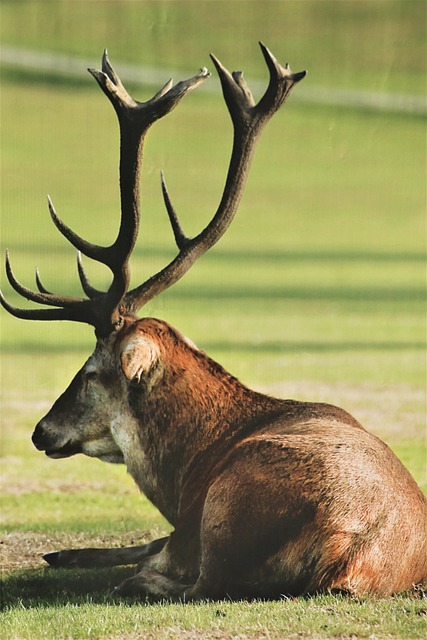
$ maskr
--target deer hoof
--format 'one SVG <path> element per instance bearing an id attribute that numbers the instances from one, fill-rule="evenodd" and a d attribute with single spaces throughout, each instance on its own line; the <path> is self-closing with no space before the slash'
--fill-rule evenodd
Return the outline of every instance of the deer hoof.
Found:
<path id="1" fill-rule="evenodd" d="M 115 590 L 115 595 L 122 597 L 131 597 L 146 598 L 152 602 L 164 600 L 169 600 L 174 601 L 181 600 L 186 589 L 188 589 L 191 585 L 184 584 L 179 581 L 169 578 L 154 570 L 145 569 L 133 577 L 126 580 L 119 585 Z"/>
<path id="2" fill-rule="evenodd" d="M 63 566 L 63 562 L 62 564 L 60 557 L 61 559 L 62 552 L 53 552 L 42 555 L 43 559 L 51 566 L 56 567 Z"/>

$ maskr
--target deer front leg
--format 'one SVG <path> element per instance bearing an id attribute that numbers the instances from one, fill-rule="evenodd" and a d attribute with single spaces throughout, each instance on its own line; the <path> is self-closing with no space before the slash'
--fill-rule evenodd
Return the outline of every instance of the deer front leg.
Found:
<path id="1" fill-rule="evenodd" d="M 116 595 L 122 597 L 136 597 L 140 599 L 148 599 L 153 602 L 164 600 L 187 602 L 205 599 L 219 599 L 230 593 L 240 596 L 240 590 L 236 590 L 236 586 L 231 584 L 227 572 L 228 563 L 223 560 L 228 554 L 228 545 L 221 540 L 217 548 L 206 549 L 202 555 L 202 566 L 194 566 L 194 561 L 198 556 L 191 544 L 182 549 L 175 549 L 177 556 L 181 556 L 178 564 L 174 552 L 168 553 L 169 544 L 161 553 L 146 558 L 138 568 L 136 575 L 123 581 L 115 590 Z M 186 567 L 181 564 L 182 560 L 188 554 L 188 563 Z"/>
<path id="2" fill-rule="evenodd" d="M 79 568 L 110 567 L 121 565 L 129 565 L 136 564 L 158 553 L 162 550 L 169 538 L 165 537 L 143 545 L 137 546 L 118 548 L 97 548 L 77 549 L 63 550 L 46 554 L 42 557 L 48 564 L 54 567 L 69 568 L 81 567 Z"/>
<path id="3" fill-rule="evenodd" d="M 166 600 L 185 601 L 185 594 L 195 583 L 199 574 L 199 534 L 198 517 L 188 519 L 180 523 L 176 530 L 172 532 L 167 542 L 159 553 L 143 559 L 137 570 L 136 574 L 119 585 L 115 591 L 116 595 L 137 597 L 143 599 L 147 598 L 152 601 Z"/>

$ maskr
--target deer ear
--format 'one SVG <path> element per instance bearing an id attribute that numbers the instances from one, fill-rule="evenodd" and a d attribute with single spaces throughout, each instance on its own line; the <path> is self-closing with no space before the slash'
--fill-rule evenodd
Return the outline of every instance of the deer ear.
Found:
<path id="1" fill-rule="evenodd" d="M 129 381 L 140 382 L 142 376 L 152 368 L 157 361 L 159 356 L 159 352 L 158 345 L 146 336 L 136 335 L 124 344 L 120 354 L 120 361 L 122 370 L 125 376 Z"/>

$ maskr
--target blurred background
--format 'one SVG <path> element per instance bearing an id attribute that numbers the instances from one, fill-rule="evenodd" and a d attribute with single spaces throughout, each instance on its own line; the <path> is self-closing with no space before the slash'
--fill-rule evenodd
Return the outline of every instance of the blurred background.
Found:
<path id="1" fill-rule="evenodd" d="M 60 217 L 77 232 L 93 242 L 110 244 L 116 235 L 119 218 L 118 179 L 118 131 L 113 110 L 85 68 L 99 65 L 104 47 L 135 99 L 146 100 L 172 76 L 179 81 L 205 65 L 214 73 L 205 86 L 190 94 L 169 117 L 154 126 L 146 142 L 142 181 L 142 226 L 132 263 L 134 286 L 172 259 L 175 249 L 160 191 L 159 172 L 164 169 L 170 193 L 188 235 L 194 235 L 212 218 L 223 191 L 233 133 L 209 54 L 212 50 L 229 70 L 243 70 L 257 100 L 267 87 L 268 75 L 257 41 L 263 41 L 283 65 L 288 61 L 294 71 L 308 69 L 308 75 L 263 133 L 238 215 L 224 238 L 172 289 L 150 303 L 143 314 L 161 317 L 171 322 L 246 383 L 276 395 L 341 403 L 374 431 L 387 438 L 425 482 L 425 450 L 419 451 L 425 435 L 425 228 L 426 6 L 424 0 L 217 0 L 205 1 L 1 0 L 2 249 L 9 247 L 17 278 L 32 287 L 37 264 L 46 288 L 80 295 L 74 253 L 50 222 L 45 195 L 50 194 Z M 89 354 L 94 342 L 91 328 L 67 323 L 30 323 L 2 314 L 3 381 L 5 433 L 22 433 L 22 447 L 30 447 L 30 430 Z M 107 289 L 110 275 L 92 263 L 87 267 L 95 286 Z M 24 305 L 6 284 L 2 285 L 11 302 Z"/>

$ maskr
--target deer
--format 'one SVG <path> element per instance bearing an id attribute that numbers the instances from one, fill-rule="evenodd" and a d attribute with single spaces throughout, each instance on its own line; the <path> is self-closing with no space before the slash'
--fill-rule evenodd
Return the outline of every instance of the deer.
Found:
<path id="1" fill-rule="evenodd" d="M 172 204 L 163 174 L 160 182 L 178 252 L 168 265 L 131 290 L 129 262 L 138 234 L 140 219 L 140 175 L 144 140 L 150 126 L 173 110 L 186 94 L 206 81 L 211 74 L 203 67 L 197 75 L 174 85 L 171 79 L 146 103 L 131 98 L 104 51 L 101 70 L 88 69 L 117 112 L 120 134 L 120 226 L 115 242 L 107 247 L 87 242 L 60 220 L 49 197 L 48 206 L 54 225 L 77 250 L 77 270 L 85 297 L 61 296 L 45 288 L 36 269 L 37 291 L 25 287 L 16 278 L 6 253 L 6 274 L 13 289 L 29 301 L 43 305 L 32 308 L 16 308 L 1 295 L 2 306 L 16 318 L 45 321 L 64 320 L 88 324 L 95 329 L 96 349 L 33 432 L 32 440 L 36 448 L 54 460 L 81 454 L 124 466 L 139 488 L 171 525 L 171 534 L 146 544 L 121 548 L 68 549 L 48 552 L 43 558 L 53 567 L 107 567 L 136 564 L 136 571 L 116 587 L 116 595 L 152 601 L 191 601 L 228 598 L 274 598 L 330 592 L 385 597 L 411 588 L 427 579 L 427 500 L 411 475 L 388 446 L 343 409 L 330 404 L 275 398 L 250 389 L 164 320 L 137 315 L 145 304 L 176 283 L 202 254 L 218 243 L 236 214 L 259 134 L 307 72 L 293 73 L 288 64 L 283 67 L 263 43 L 259 43 L 270 77 L 265 93 L 256 104 L 242 72 L 230 73 L 214 55 L 210 56 L 219 77 L 224 100 L 233 125 L 233 145 L 224 190 L 214 216 L 197 236 L 187 237 Z M 108 291 L 100 291 L 92 285 L 81 255 L 108 266 L 112 276 Z"/>

